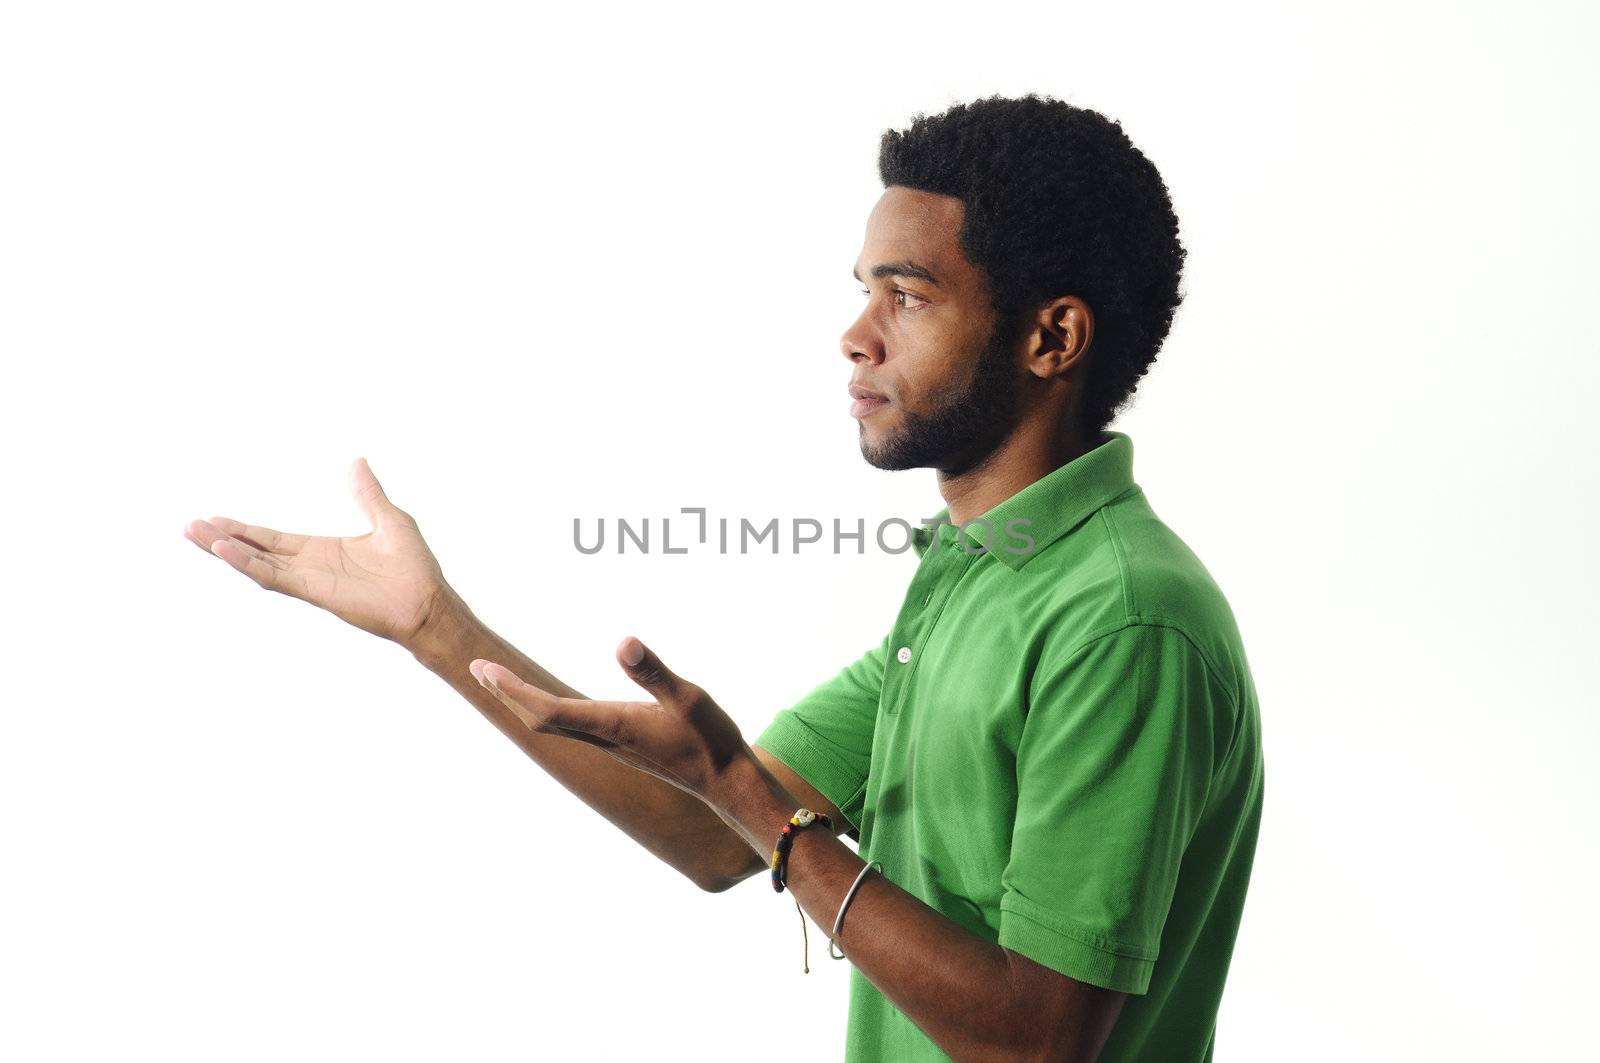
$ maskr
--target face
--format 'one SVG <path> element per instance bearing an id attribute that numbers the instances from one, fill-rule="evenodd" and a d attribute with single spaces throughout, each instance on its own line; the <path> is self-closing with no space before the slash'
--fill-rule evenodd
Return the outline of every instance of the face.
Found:
<path id="1" fill-rule="evenodd" d="M 865 243 L 853 269 L 866 294 L 864 311 L 841 337 L 841 351 L 852 364 L 852 415 L 858 418 L 862 453 L 868 462 L 883 469 L 936 468 L 951 476 L 966 472 L 991 454 L 1016 426 L 1020 370 L 1010 337 L 998 328 L 983 274 L 964 257 L 958 242 L 965 206 L 956 198 L 891 185 L 869 215 Z"/>

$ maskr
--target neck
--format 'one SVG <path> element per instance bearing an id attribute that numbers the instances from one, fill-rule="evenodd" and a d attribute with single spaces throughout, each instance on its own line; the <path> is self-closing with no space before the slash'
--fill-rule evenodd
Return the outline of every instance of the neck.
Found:
<path id="1" fill-rule="evenodd" d="M 959 526 L 975 519 L 1021 490 L 1090 450 L 1100 441 L 1098 437 L 1085 439 L 1079 432 L 1063 432 L 1053 418 L 1024 421 L 986 458 L 970 469 L 955 475 L 939 471 L 939 490 L 948 508 L 950 521 Z"/>

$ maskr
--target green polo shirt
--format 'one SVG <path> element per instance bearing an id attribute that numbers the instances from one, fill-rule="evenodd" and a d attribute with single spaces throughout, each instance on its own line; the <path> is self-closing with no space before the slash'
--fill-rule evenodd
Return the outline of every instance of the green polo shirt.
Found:
<path id="1" fill-rule="evenodd" d="M 1158 518 L 1132 475 L 1132 442 L 1126 434 L 1107 431 L 1094 449 L 1033 483 L 959 530 L 947 521 L 914 534 L 919 563 L 894 626 L 881 643 L 778 715 L 756 740 L 838 806 L 855 830 L 862 858 L 881 862 L 886 877 L 973 933 L 1080 981 L 1130 993 L 1100 1060 L 1210 1061 L 1217 1011 L 1244 903 L 1263 803 L 1263 762 L 1256 695 L 1235 620 L 1221 591 L 1191 549 Z M 949 1058 L 859 972 L 852 970 L 846 1058 L 851 1063 Z"/>

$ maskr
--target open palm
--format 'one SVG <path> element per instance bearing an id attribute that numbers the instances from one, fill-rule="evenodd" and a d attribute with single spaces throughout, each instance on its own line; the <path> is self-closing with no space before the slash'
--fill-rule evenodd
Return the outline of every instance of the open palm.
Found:
<path id="1" fill-rule="evenodd" d="M 286 533 L 221 517 L 192 521 L 183 529 L 186 537 L 266 588 L 305 600 L 368 632 L 403 643 L 417 634 L 447 590 L 440 566 L 418 530 L 416 522 L 389 500 L 363 458 L 351 466 L 350 488 L 371 522 L 372 531 L 355 537 L 308 536 Z"/>

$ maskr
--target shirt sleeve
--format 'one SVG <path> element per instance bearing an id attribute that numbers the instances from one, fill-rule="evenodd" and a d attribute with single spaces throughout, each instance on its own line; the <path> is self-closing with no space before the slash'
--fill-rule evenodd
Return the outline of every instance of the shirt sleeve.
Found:
<path id="1" fill-rule="evenodd" d="M 852 828 L 859 832 L 875 728 L 891 631 L 880 644 L 805 695 L 799 702 L 780 712 L 754 742 L 792 768 L 842 812 Z"/>
<path id="2" fill-rule="evenodd" d="M 1147 991 L 1184 854 L 1204 806 L 1212 778 L 1216 720 L 1231 720 L 1230 698 L 1187 635 L 1171 626 L 1139 622 L 1101 635 L 1053 660 L 1047 652 L 1035 672 L 1016 762 L 1018 798 L 1009 862 L 1003 872 L 999 944 L 1077 980 L 1137 995 Z"/>

